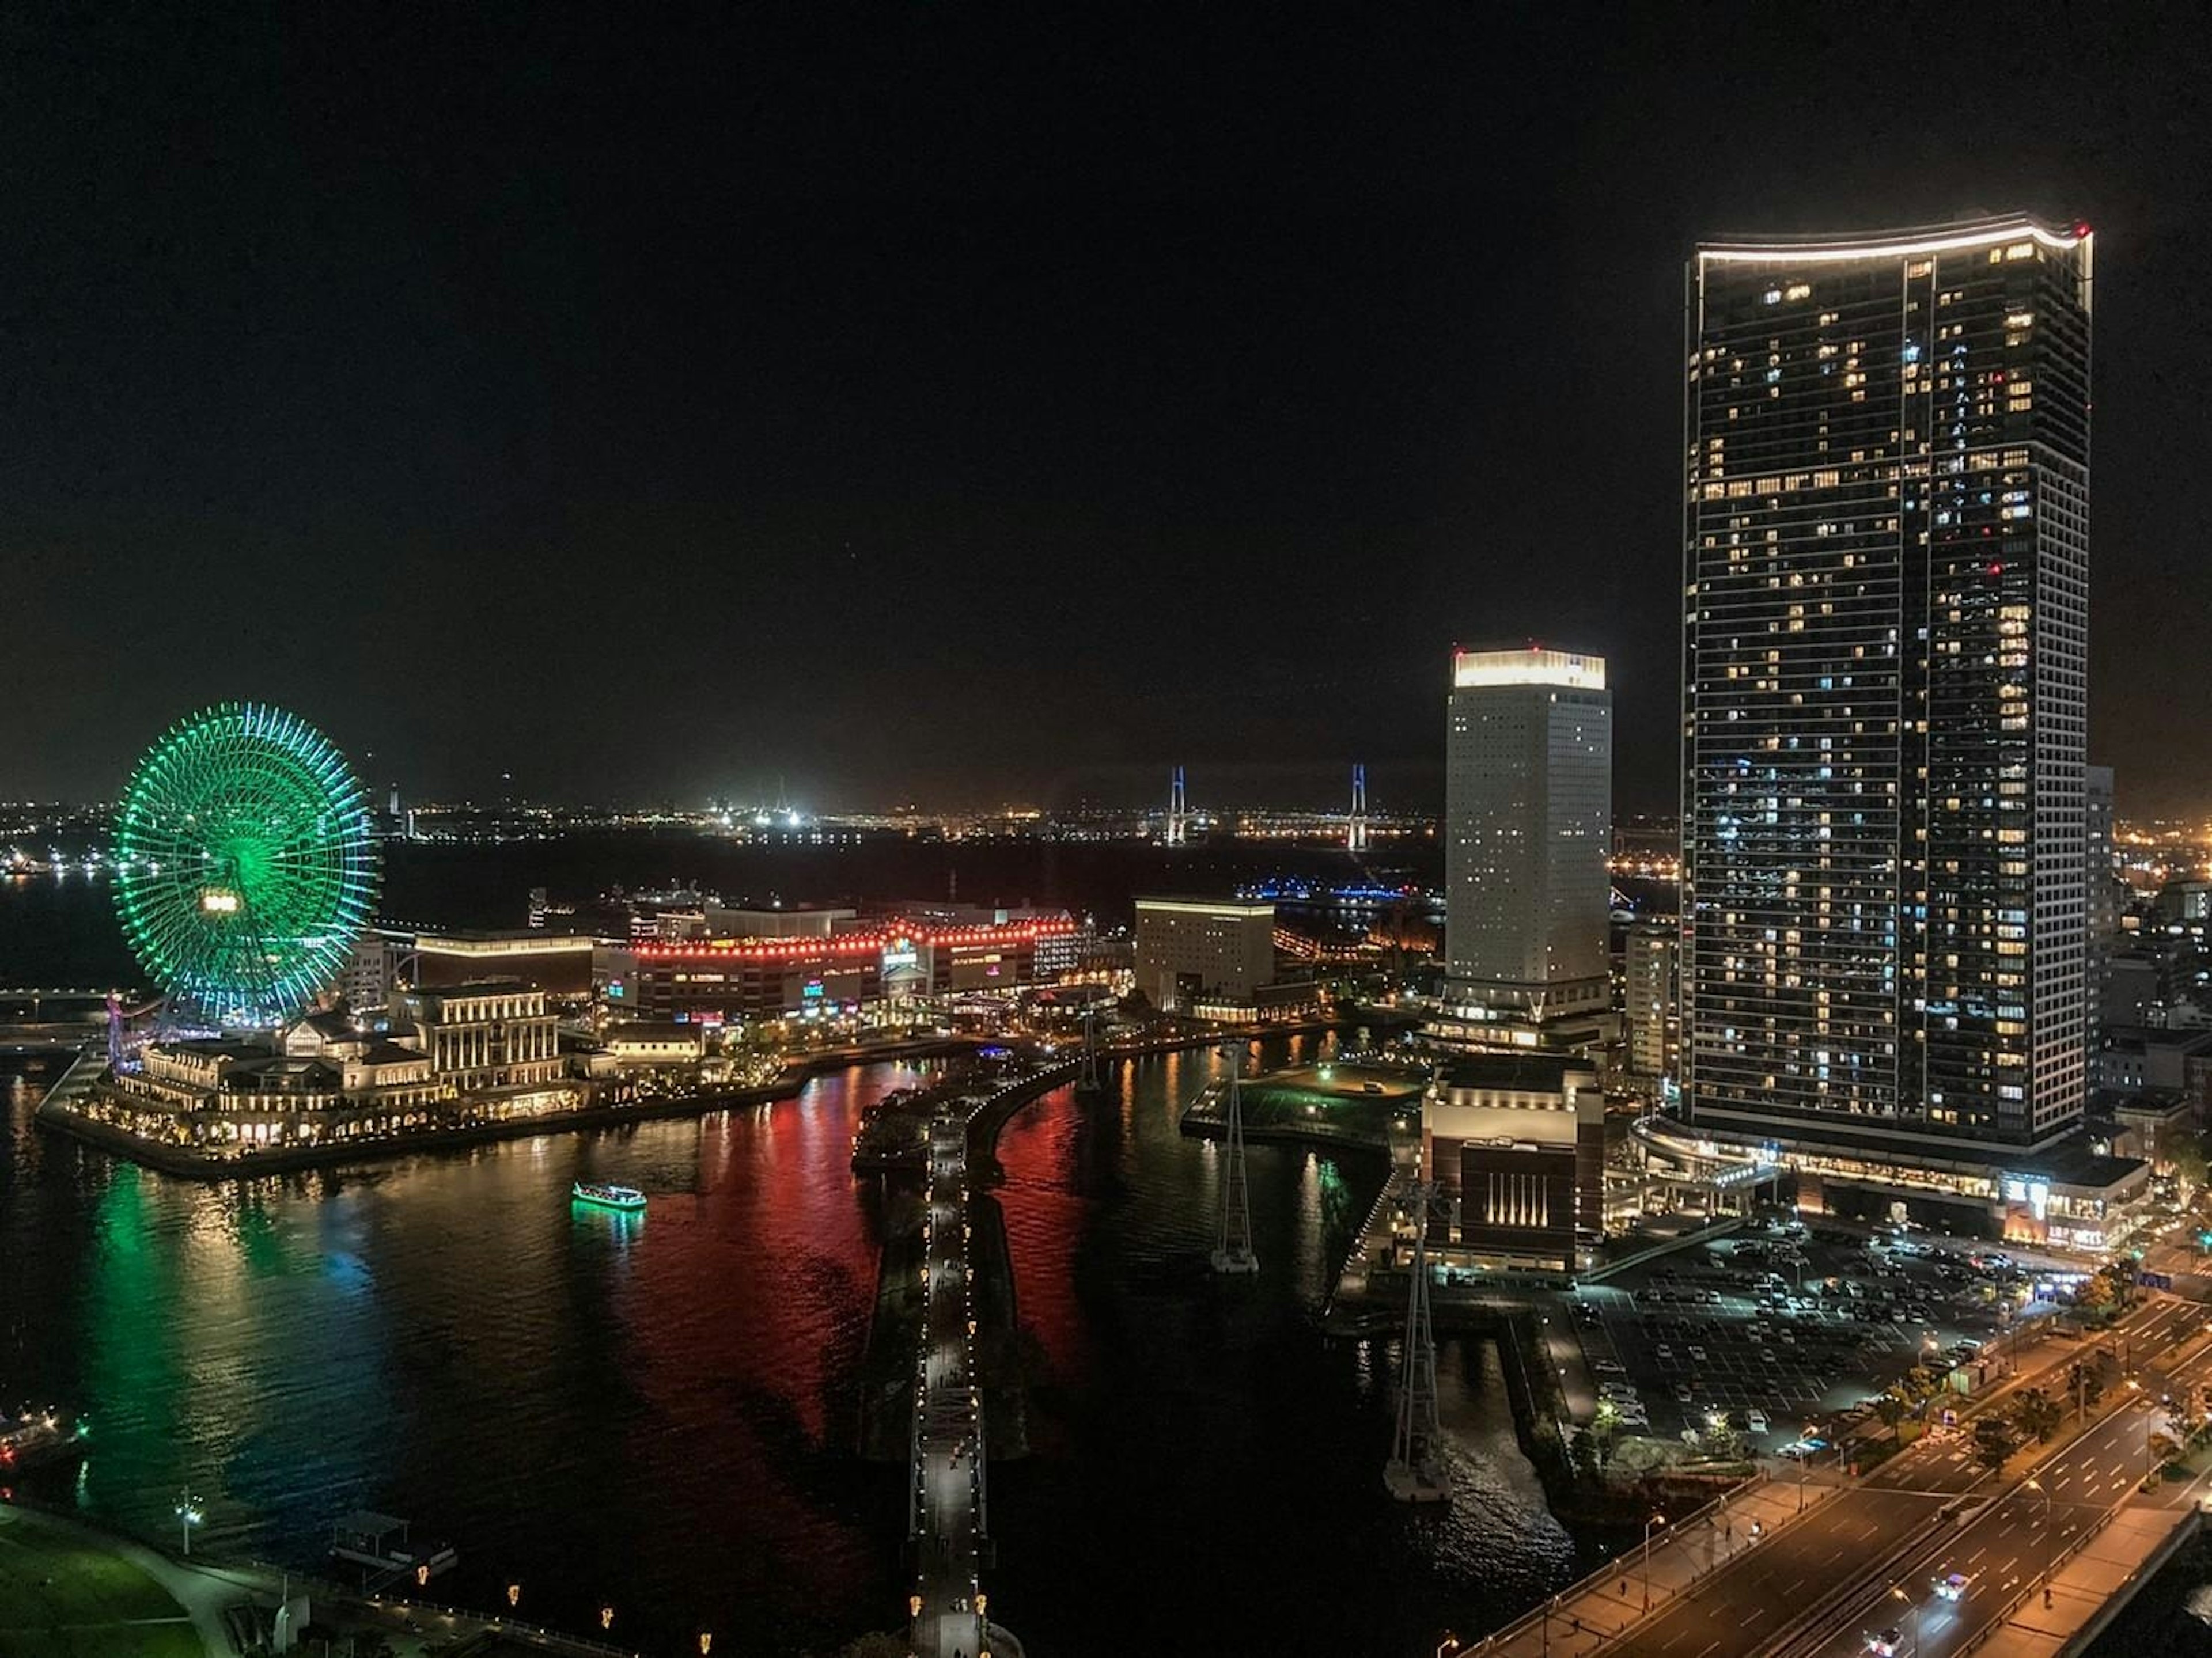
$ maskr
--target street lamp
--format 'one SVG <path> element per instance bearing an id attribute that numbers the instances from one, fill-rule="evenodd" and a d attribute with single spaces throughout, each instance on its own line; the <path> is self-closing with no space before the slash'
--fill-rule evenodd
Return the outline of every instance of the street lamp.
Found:
<path id="1" fill-rule="evenodd" d="M 1644 1529 L 1643 1549 L 1643 1609 L 1646 1612 L 1650 1611 L 1651 1589 L 1650 1559 L 1650 1541 L 1654 1528 L 1668 1523 L 1663 1514 L 1658 1514 L 1647 1521 Z"/>
<path id="2" fill-rule="evenodd" d="M 1449 1654 L 1457 1652 L 1461 1646 L 1457 1637 L 1449 1631 L 1446 1631 L 1436 1650 L 1436 1658 L 1448 1658 Z"/>
<path id="3" fill-rule="evenodd" d="M 187 1491 L 180 1495 L 173 1510 L 180 1523 L 181 1551 L 185 1558 L 190 1558 L 190 1541 L 191 1528 L 203 1521 L 204 1515 L 201 1506 L 202 1500 Z"/>

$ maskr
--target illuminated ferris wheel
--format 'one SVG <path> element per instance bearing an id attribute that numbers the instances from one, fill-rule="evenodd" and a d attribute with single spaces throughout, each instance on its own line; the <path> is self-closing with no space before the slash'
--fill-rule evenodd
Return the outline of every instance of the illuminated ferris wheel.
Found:
<path id="1" fill-rule="evenodd" d="M 143 756 L 126 789 L 115 827 L 116 902 L 125 932 L 137 958 L 181 1011 L 219 1026 L 268 1027 L 292 1016 L 340 977 L 375 898 L 378 864 L 367 797 L 343 756 L 321 732 L 293 715 L 257 704 L 222 704 L 191 715 L 172 728 Z"/>

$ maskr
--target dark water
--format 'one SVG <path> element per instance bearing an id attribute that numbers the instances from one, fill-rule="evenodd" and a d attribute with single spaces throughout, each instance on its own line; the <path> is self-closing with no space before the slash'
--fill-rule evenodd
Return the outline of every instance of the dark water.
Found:
<path id="1" fill-rule="evenodd" d="M 2212 1654 L 2212 1532 L 2201 1533 L 2138 1591 L 2136 1598 L 2087 1649 L 2082 1658 L 2137 1658 L 2138 1655 Z"/>
<path id="2" fill-rule="evenodd" d="M 617 1631 L 657 1654 L 687 1650 L 703 1624 L 722 1653 L 817 1652 L 901 1615 L 902 1474 L 854 1458 L 856 1384 L 877 1269 L 876 1193 L 845 1166 L 860 1107 L 915 1073 L 882 1065 L 817 1079 L 799 1099 L 753 1112 L 213 1188 L 176 1182 L 99 1157 L 31 1127 L 28 1090 L 11 1091 L 0 1149 L 0 1398 L 57 1399 L 93 1416 L 94 1449 L 78 1481 L 50 1478 L 40 1492 L 149 1535 L 163 1533 L 182 1482 L 207 1499 L 206 1547 L 313 1565 L 332 1517 L 359 1505 L 406 1515 L 459 1543 L 465 1563 L 441 1593 L 489 1608 L 518 1581 L 526 1614 L 580 1630 L 603 1596 L 617 1607 Z M 1030 1401 L 1031 1459 L 993 1467 L 994 1604 L 1041 1658 L 1154 1649 L 1396 1655 L 1433 1649 L 1437 1630 L 1480 1631 L 1573 1574 L 1575 1552 L 1516 1448 L 1495 1354 L 1481 1344 L 1447 1348 L 1440 1379 L 1456 1443 L 1456 1500 L 1447 1515 L 1411 1515 L 1381 1497 L 1395 1355 L 1382 1345 L 1322 1343 L 1313 1316 L 1382 1175 L 1379 1163 L 1255 1146 L 1250 1169 L 1261 1276 L 1224 1284 L 1203 1269 L 1217 1218 L 1215 1150 L 1176 1133 L 1175 1113 L 1220 1061 L 1184 1054 L 1128 1066 L 1105 1102 L 1050 1095 L 1006 1130 L 1002 1202 L 1040 1378 Z M 654 1204 L 641 1221 L 571 1212 L 564 1193 L 580 1174 L 646 1187 Z"/>

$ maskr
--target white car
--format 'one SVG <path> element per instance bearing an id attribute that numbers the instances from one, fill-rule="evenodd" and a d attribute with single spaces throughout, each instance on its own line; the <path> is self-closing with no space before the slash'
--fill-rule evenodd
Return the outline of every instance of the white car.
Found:
<path id="1" fill-rule="evenodd" d="M 1763 1411 L 1753 1409 L 1747 1412 L 1747 1419 L 1752 1432 L 1763 1434 L 1769 1430 L 1769 1421 Z"/>

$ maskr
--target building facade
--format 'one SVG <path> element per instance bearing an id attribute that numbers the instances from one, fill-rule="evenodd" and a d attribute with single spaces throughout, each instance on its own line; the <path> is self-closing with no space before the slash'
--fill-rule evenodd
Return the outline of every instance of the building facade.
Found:
<path id="1" fill-rule="evenodd" d="M 1658 1097 L 1667 1083 L 1679 1078 L 1680 1022 L 1678 972 L 1679 921 L 1669 918 L 1632 923 L 1625 942 L 1624 982 L 1627 1072 L 1632 1090 L 1649 1096 Z"/>
<path id="2" fill-rule="evenodd" d="M 428 1055 L 436 1074 L 465 1095 L 546 1089 L 557 1084 L 564 1069 L 558 1048 L 556 1016 L 548 1008 L 546 992 L 514 980 L 494 980 L 416 990 L 394 999 L 390 1023 L 408 1045 Z"/>
<path id="3" fill-rule="evenodd" d="M 1572 1272 L 1579 1253 L 1594 1249 L 1602 1236 L 1604 1106 L 1596 1069 L 1587 1061 L 1552 1054 L 1485 1054 L 1448 1060 L 1424 1096 L 1421 1169 L 1454 1204 L 1456 1218 L 1446 1242 L 1476 1258 L 1537 1260 Z"/>
<path id="4" fill-rule="evenodd" d="M 2086 950 L 2084 1042 L 2089 1071 L 2087 1086 L 2094 1090 L 2096 1056 L 2101 1044 L 2104 1011 L 2112 987 L 2113 960 L 2121 946 L 2124 882 L 2119 872 L 2115 836 L 2114 774 L 2111 767 L 2085 766 L 2085 910 Z"/>
<path id="5" fill-rule="evenodd" d="M 890 920 L 871 921 L 850 932 L 635 943 L 622 995 L 608 999 L 637 1019 L 710 1024 L 740 1023 L 794 1015 L 851 1015 L 938 996 L 1014 991 L 1039 982 L 1037 956 L 1041 944 L 1074 934 L 1075 924 L 1062 914 L 994 925 L 925 926 Z"/>
<path id="6" fill-rule="evenodd" d="M 1611 700 L 1601 657 L 1532 648 L 1455 652 L 1447 722 L 1446 882 L 1447 999 L 1455 1009 L 1540 1023 L 1607 1010 L 1611 1001 L 1607 941 L 1610 884 L 1606 864 L 1611 831 Z"/>
<path id="7" fill-rule="evenodd" d="M 1816 1143 L 1835 1133 L 1906 1156 L 1972 1146 L 1993 1154 L 2057 1142 L 2083 1112 L 2087 993 L 2084 855 L 2091 236 L 2018 216 L 1870 237 L 1702 246 L 1688 265 L 1685 467 L 1683 997 L 1685 1096 L 1698 1127 L 1740 1138 Z"/>
<path id="8" fill-rule="evenodd" d="M 1239 1006 L 1255 1005 L 1260 989 L 1275 981 L 1274 905 L 1269 901 L 1141 896 L 1135 901 L 1135 986 L 1161 1011 L 1189 1011 L 1202 1004 Z"/>
<path id="9" fill-rule="evenodd" d="M 413 934 L 399 951 L 402 968 L 413 988 L 441 988 L 496 979 L 512 979 L 560 999 L 578 1001 L 592 995 L 593 940 L 589 935 L 558 932 L 541 928 Z"/>

